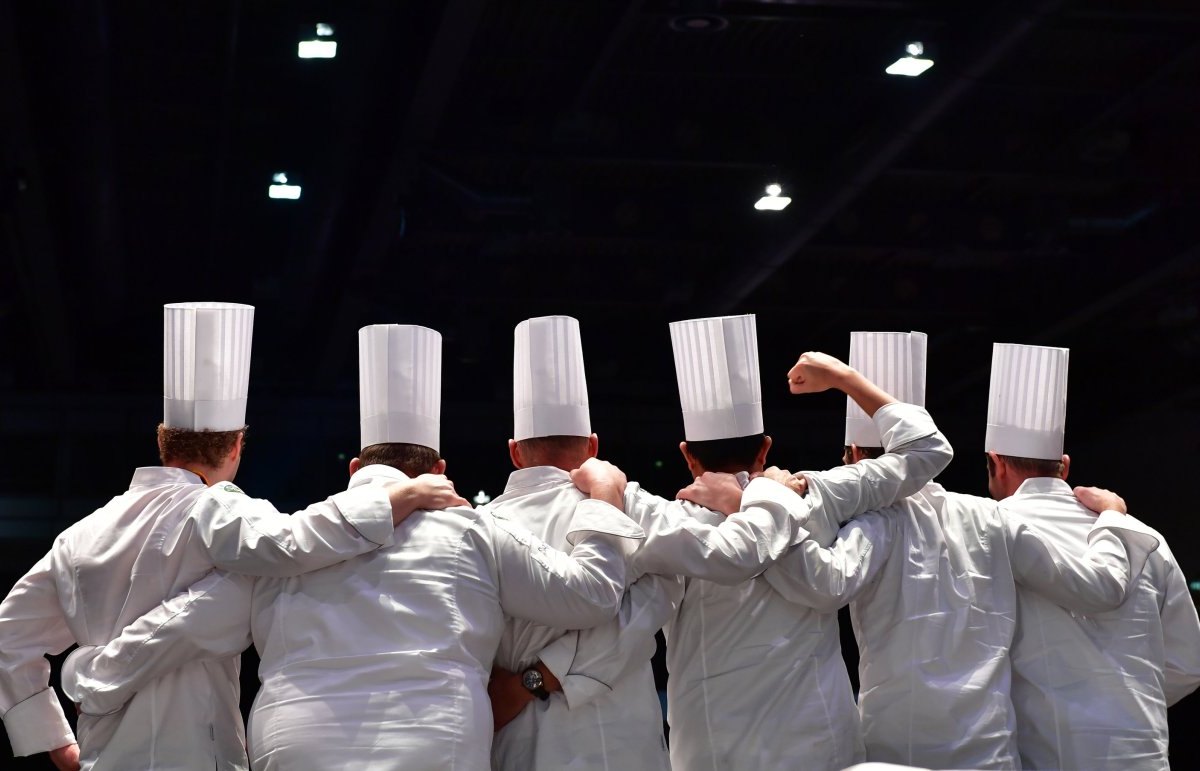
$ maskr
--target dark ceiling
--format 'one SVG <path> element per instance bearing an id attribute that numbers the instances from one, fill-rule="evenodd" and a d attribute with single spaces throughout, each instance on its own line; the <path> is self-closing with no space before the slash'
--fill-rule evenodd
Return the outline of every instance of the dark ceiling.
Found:
<path id="1" fill-rule="evenodd" d="M 370 322 L 429 324 L 445 335 L 444 449 L 470 488 L 502 485 L 510 423 L 511 326 L 526 316 L 564 312 L 581 318 L 596 427 L 632 470 L 673 484 L 682 469 L 672 452 L 681 431 L 666 321 L 725 313 L 757 313 L 769 420 L 788 466 L 834 462 L 841 406 L 835 397 L 787 401 L 779 384 L 797 353 L 813 347 L 844 355 L 850 329 L 917 329 L 930 333 L 930 406 L 959 446 L 963 478 L 977 487 L 991 342 L 1000 340 L 1072 347 L 1069 445 L 1107 472 L 1109 450 L 1149 439 L 1137 430 L 1200 407 L 1193 373 L 1200 357 L 1200 153 L 1200 7 L 1190 0 L 990 2 L 951 0 L 780 0 L 773 2 L 454 0 L 447 2 L 24 2 L 0 1 L 0 94 L 4 94 L 0 331 L 0 432 L 8 448 L 0 482 L 10 534 L 43 529 L 119 488 L 133 465 L 154 460 L 149 431 L 159 414 L 162 303 L 203 298 L 247 302 L 258 307 L 250 411 L 257 457 L 244 471 L 262 494 L 296 502 L 340 482 L 356 441 L 355 329 Z M 910 40 L 922 40 L 937 65 L 917 79 L 882 73 Z M 335 26 L 336 60 L 298 60 L 295 47 L 320 21 Z M 783 213 L 757 212 L 751 204 L 775 180 L 795 199 Z M 265 189 L 279 170 L 304 187 L 300 201 L 269 200 Z M 1194 457 L 1196 432 L 1174 437 Z"/>

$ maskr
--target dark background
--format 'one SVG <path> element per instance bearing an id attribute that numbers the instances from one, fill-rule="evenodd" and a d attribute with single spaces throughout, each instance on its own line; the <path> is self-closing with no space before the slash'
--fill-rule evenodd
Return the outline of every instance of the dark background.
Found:
<path id="1" fill-rule="evenodd" d="M 1187 477 L 1200 450 L 1200 218 L 1200 8 L 1191 0 L 996 2 L 949 0 L 789 0 L 732 2 L 557 0 L 129 2 L 0 0 L 0 447 L 0 585 L 7 587 L 48 548 L 54 534 L 124 488 L 135 466 L 156 463 L 153 429 L 161 415 L 162 303 L 191 300 L 245 301 L 257 307 L 248 421 L 253 429 L 240 485 L 289 509 L 341 488 L 358 440 L 355 329 L 370 322 L 422 323 L 444 334 L 443 450 L 461 492 L 498 494 L 510 469 L 504 444 L 511 432 L 511 328 L 526 316 L 567 313 L 581 321 L 592 409 L 603 452 L 651 489 L 669 493 L 687 481 L 667 321 L 727 313 L 756 312 L 772 460 L 791 467 L 833 466 L 841 452 L 843 401 L 835 396 L 788 397 L 783 374 L 804 349 L 847 355 L 849 330 L 920 330 L 929 333 L 928 405 L 959 452 L 942 481 L 957 491 L 986 493 L 982 446 L 992 341 L 1035 343 L 1072 348 L 1067 443 L 1075 482 L 1112 487 L 1169 540 L 1187 575 L 1199 578 Z M 1172 759 L 1180 769 L 1198 764 L 1194 697 L 1172 710 Z M 882 73 L 909 41 L 921 40 L 936 66 L 915 80 Z M 335 60 L 297 60 L 296 46 L 320 21 L 335 26 Z M 783 213 L 757 212 L 752 205 L 770 181 L 795 199 Z M 266 188 L 279 170 L 304 187 L 300 201 L 268 200 Z"/>

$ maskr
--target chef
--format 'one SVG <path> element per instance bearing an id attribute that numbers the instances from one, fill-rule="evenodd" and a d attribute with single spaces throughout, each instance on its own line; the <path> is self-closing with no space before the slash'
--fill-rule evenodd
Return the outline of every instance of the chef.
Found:
<path id="1" fill-rule="evenodd" d="M 133 620 L 218 567 L 259 575 L 290 575 L 324 567 L 392 542 L 392 527 L 418 504 L 443 505 L 458 499 L 445 479 L 371 485 L 336 495 L 292 517 L 277 512 L 268 502 L 249 498 L 232 483 L 242 457 L 254 308 L 226 303 L 180 303 L 165 306 L 164 420 L 158 431 L 162 466 L 137 469 L 128 490 L 59 535 L 50 551 L 18 582 L 0 606 L 0 712 L 16 755 L 48 752 L 58 768 L 130 769 L 137 768 L 246 768 L 244 733 L 239 708 L 238 659 L 230 658 L 186 665 L 140 692 L 120 715 L 101 722 L 80 719 L 80 748 L 48 683 L 49 665 L 43 654 L 61 652 L 72 644 L 103 645 Z"/>
<path id="2" fill-rule="evenodd" d="M 481 771 L 489 768 L 492 722 L 485 684 L 507 615 L 582 630 L 614 616 L 626 585 L 625 557 L 643 532 L 620 511 L 625 478 L 615 467 L 592 458 L 573 475 L 597 500 L 574 500 L 564 538 L 571 554 L 560 553 L 505 516 L 463 508 L 416 512 L 398 529 L 397 544 L 326 569 L 291 579 L 258 579 L 251 588 L 241 576 L 213 576 L 138 620 L 105 648 L 75 658 L 63 682 L 85 712 L 108 712 L 153 678 L 193 658 L 206 658 L 246 647 L 250 630 L 261 659 L 261 687 L 250 721 L 250 758 L 254 769 L 447 769 Z M 362 451 L 351 462 L 351 491 L 373 481 L 446 470 L 439 453 L 441 338 L 435 330 L 409 325 L 372 325 L 359 331 Z"/>

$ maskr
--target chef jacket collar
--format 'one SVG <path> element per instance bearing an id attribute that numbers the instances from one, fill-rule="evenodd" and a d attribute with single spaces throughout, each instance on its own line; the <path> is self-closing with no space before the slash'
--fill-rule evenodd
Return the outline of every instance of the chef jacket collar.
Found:
<path id="1" fill-rule="evenodd" d="M 571 484 L 570 473 L 554 466 L 535 466 L 516 470 L 511 473 L 503 494 L 498 499 L 513 493 L 520 493 L 527 492 L 533 488 L 545 486 Z"/>
<path id="2" fill-rule="evenodd" d="M 1027 479 L 1019 486 L 1014 495 L 1061 495 L 1074 496 L 1073 489 L 1065 480 L 1055 477 L 1037 477 Z"/>
<path id="3" fill-rule="evenodd" d="M 350 489 L 377 481 L 397 481 L 410 479 L 405 473 L 391 466 L 383 464 L 371 464 L 361 468 L 351 476 L 347 489 Z"/>
<path id="4" fill-rule="evenodd" d="M 138 467 L 135 471 L 129 487 L 130 490 L 141 487 L 151 487 L 169 484 L 205 484 L 204 480 L 198 475 L 193 472 L 184 469 L 173 467 Z"/>

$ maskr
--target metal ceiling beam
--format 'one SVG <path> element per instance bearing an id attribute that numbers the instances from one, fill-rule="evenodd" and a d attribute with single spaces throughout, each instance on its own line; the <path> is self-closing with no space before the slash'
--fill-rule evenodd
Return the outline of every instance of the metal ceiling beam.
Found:
<path id="1" fill-rule="evenodd" d="M 596 86 L 611 62 L 637 25 L 643 11 L 645 0 L 630 0 L 607 37 L 603 46 L 593 61 L 592 66 L 580 87 L 574 102 L 574 113 L 582 113 L 588 110 Z"/>
<path id="2" fill-rule="evenodd" d="M 356 254 L 345 266 L 344 272 L 348 279 L 337 308 L 327 328 L 328 335 L 319 371 L 321 382 L 327 386 L 335 381 L 343 363 L 354 350 L 353 332 L 360 300 L 353 286 L 362 276 L 375 276 L 404 222 L 404 202 L 417 171 L 419 155 L 431 145 L 468 55 L 486 5 L 486 0 L 451 0 L 443 13 L 404 121 L 397 134 L 388 169 L 375 200 L 375 205 Z"/>
<path id="3" fill-rule="evenodd" d="M 1026 12 L 1006 22 L 991 18 L 981 19 L 974 34 L 963 38 L 976 41 L 962 49 L 980 52 L 930 98 L 921 100 L 908 115 L 886 122 L 897 128 L 883 130 L 866 151 L 861 152 L 857 162 L 830 175 L 823 185 L 817 185 L 806 199 L 815 203 L 797 224 L 789 237 L 767 249 L 755 262 L 716 283 L 703 306 L 712 305 L 717 313 L 730 313 L 768 280 L 833 219 L 850 204 L 916 140 L 933 123 L 948 112 L 972 87 L 1035 29 L 1045 17 L 1057 11 L 1064 0 L 1043 0 Z"/>
<path id="4" fill-rule="evenodd" d="M 60 274 L 59 257 L 48 214 L 44 181 L 33 138 L 29 107 L 19 49 L 15 14 L 11 0 L 0 0 L 0 91 L 10 108 L 5 119 L 7 140 L 3 151 L 4 168 L 13 170 L 12 177 L 5 182 L 15 186 L 11 208 L 3 213 L 5 238 L 12 258 L 16 279 L 21 283 L 32 335 L 50 383 L 59 384 L 70 381 L 75 365 L 75 351 L 69 331 L 70 318 L 59 278 Z"/>

